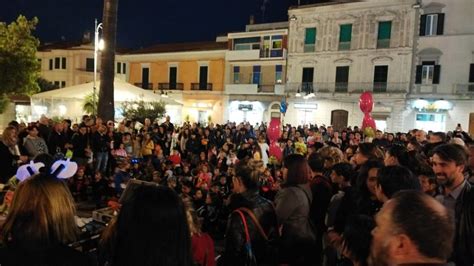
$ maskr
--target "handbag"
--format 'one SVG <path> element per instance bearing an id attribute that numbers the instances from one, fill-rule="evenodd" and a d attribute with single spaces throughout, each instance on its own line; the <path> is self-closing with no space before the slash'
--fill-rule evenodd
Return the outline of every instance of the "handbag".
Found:
<path id="1" fill-rule="evenodd" d="M 251 244 L 251 240 L 249 235 L 247 223 L 244 214 L 242 210 L 238 209 L 234 211 L 240 215 L 244 228 L 246 238 L 246 242 L 245 242 L 242 256 L 243 262 L 242 266 L 258 266 L 255 255 L 253 252 Z"/>

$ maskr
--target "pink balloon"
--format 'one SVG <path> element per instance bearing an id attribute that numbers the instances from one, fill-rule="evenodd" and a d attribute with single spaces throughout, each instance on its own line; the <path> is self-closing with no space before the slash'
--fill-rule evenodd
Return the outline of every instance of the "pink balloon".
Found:
<path id="1" fill-rule="evenodd" d="M 282 158 L 282 152 L 278 143 L 279 142 L 273 142 L 270 144 L 269 151 L 270 156 L 275 156 L 276 159 L 281 162 Z"/>
<path id="2" fill-rule="evenodd" d="M 362 124 L 362 129 L 365 129 L 366 127 L 370 127 L 376 130 L 376 125 L 375 121 L 369 113 L 365 113 Z"/>
<path id="3" fill-rule="evenodd" d="M 279 139 L 280 135 L 280 126 L 281 122 L 279 118 L 272 118 L 270 122 L 269 126 L 267 130 L 267 134 L 270 141 L 270 143 L 275 142 Z"/>
<path id="4" fill-rule="evenodd" d="M 359 101 L 359 106 L 362 112 L 365 113 L 369 113 L 372 111 L 373 107 L 373 100 L 372 93 L 370 92 L 365 92 L 361 94 Z"/>

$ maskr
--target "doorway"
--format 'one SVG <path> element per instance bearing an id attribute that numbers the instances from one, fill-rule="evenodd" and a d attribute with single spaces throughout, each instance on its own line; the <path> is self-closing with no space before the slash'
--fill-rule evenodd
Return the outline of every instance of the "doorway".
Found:
<path id="1" fill-rule="evenodd" d="M 339 131 L 339 132 L 347 128 L 348 124 L 348 111 L 344 110 L 333 110 L 331 113 L 331 124 L 333 127 L 335 131 Z"/>

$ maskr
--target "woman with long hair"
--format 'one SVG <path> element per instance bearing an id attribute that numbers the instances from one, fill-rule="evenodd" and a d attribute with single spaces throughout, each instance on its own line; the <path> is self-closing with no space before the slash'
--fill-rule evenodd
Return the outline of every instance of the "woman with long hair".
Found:
<path id="1" fill-rule="evenodd" d="M 0 162 L 2 162 L 2 171 L 0 171 L 0 183 L 6 183 L 16 172 L 19 164 L 28 160 L 28 156 L 21 156 L 18 145 L 18 138 L 17 129 L 12 126 L 8 126 L 3 132 L 0 142 Z"/>
<path id="2" fill-rule="evenodd" d="M 277 193 L 275 200 L 275 209 L 279 225 L 281 229 L 280 242 L 280 262 L 292 265 L 310 265 L 314 264 L 314 251 L 316 243 L 316 235 L 315 228 L 309 218 L 311 204 L 313 197 L 311 190 L 308 183 L 310 177 L 311 177 L 309 165 L 305 157 L 299 154 L 292 154 L 285 158 L 283 164 L 283 170 L 284 188 Z"/>
<path id="3" fill-rule="evenodd" d="M 0 265 L 93 265 L 87 256 L 67 246 L 76 240 L 79 231 L 75 221 L 75 205 L 71 195 L 65 183 L 45 173 L 41 173 L 22 181 L 16 190 L 10 210 L 2 230 L 2 240 L 6 246 L 0 250 Z"/>
<path id="4" fill-rule="evenodd" d="M 137 187 L 130 199 L 124 203 L 116 221 L 109 225 L 103 237 L 102 244 L 103 250 L 107 257 L 108 265 L 115 266 L 143 265 L 152 266 L 192 266 L 192 261 L 190 233 L 183 201 L 173 190 L 165 186 L 153 185 L 142 185 Z"/>

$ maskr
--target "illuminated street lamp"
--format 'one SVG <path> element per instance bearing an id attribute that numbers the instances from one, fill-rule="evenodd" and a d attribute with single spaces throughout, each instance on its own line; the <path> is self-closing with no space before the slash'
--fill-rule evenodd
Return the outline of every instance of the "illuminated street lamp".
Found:
<path id="1" fill-rule="evenodd" d="M 93 114 L 95 117 L 96 113 L 96 90 L 97 70 L 97 55 L 99 50 L 103 50 L 104 48 L 104 44 L 103 39 L 99 40 L 99 30 L 102 29 L 102 23 L 97 24 L 97 19 L 96 18 L 95 23 L 94 48 L 94 70 L 93 91 Z"/>

